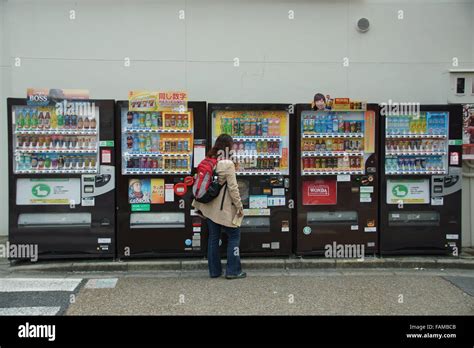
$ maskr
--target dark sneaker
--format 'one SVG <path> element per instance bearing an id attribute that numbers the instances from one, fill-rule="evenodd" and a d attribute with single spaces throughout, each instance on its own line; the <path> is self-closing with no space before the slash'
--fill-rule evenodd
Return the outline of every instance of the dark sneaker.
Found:
<path id="1" fill-rule="evenodd" d="M 236 275 L 226 275 L 226 279 L 237 279 L 246 278 L 246 272 L 242 272 Z"/>

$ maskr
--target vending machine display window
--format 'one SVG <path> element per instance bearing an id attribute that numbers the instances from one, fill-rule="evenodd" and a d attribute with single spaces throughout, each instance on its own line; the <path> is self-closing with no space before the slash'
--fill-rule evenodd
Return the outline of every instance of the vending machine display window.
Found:
<path id="1" fill-rule="evenodd" d="M 122 146 L 122 175 L 145 174 L 166 174 L 171 175 L 191 173 L 193 146 L 193 111 L 181 112 L 133 112 L 123 107 L 121 114 Z"/>
<path id="2" fill-rule="evenodd" d="M 289 162 L 288 158 L 289 154 L 289 115 L 287 111 L 281 110 L 261 110 L 255 111 L 249 110 L 241 111 L 217 110 L 212 115 L 213 121 L 212 134 L 213 144 L 219 134 L 227 134 L 232 136 L 234 141 L 233 149 L 229 149 L 228 158 L 235 161 L 237 169 L 237 175 L 289 175 Z"/>
<path id="3" fill-rule="evenodd" d="M 443 174 L 447 174 L 448 156 L 448 142 L 449 112 L 422 112 L 418 115 L 404 115 L 398 116 L 387 115 L 385 135 L 386 139 L 385 148 L 385 175 L 420 175 Z"/>
<path id="4" fill-rule="evenodd" d="M 14 154 L 14 166 L 13 170 L 15 174 L 75 174 L 98 173 L 99 107 L 85 107 L 83 102 L 79 108 L 75 102 L 68 101 L 72 108 L 64 112 L 54 106 L 43 106 L 39 107 L 33 106 L 16 105 L 12 107 L 12 123 Z"/>
<path id="5" fill-rule="evenodd" d="M 364 161 L 374 150 L 374 138 L 373 129 L 374 117 L 373 113 L 363 110 L 341 111 L 333 111 L 325 110 L 319 111 L 307 110 L 302 112 L 301 133 L 301 175 L 308 175 L 365 174 Z"/>

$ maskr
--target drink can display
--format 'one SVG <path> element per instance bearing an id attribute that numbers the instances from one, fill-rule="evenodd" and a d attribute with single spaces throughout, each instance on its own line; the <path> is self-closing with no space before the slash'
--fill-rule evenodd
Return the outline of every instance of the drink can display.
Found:
<path id="1" fill-rule="evenodd" d="M 152 118 L 150 113 L 146 113 L 145 118 L 145 127 L 147 128 L 151 128 L 152 126 Z"/>
<path id="2" fill-rule="evenodd" d="M 27 169 L 27 170 L 31 168 L 31 159 L 32 155 L 28 154 L 25 154 L 24 165 L 25 165 L 25 169 Z"/>
<path id="3" fill-rule="evenodd" d="M 321 158 L 321 169 L 325 169 L 327 168 L 326 164 L 327 162 L 325 157 Z"/>
<path id="4" fill-rule="evenodd" d="M 38 158 L 38 169 L 44 169 L 44 159 L 41 154 Z"/>
<path id="5" fill-rule="evenodd" d="M 50 169 L 51 167 L 51 158 L 48 156 L 46 156 L 44 161 L 44 165 L 45 169 Z"/>
<path id="6" fill-rule="evenodd" d="M 418 158 L 416 158 L 415 161 L 415 167 L 414 169 L 418 171 L 421 170 L 421 160 Z"/>
<path id="7" fill-rule="evenodd" d="M 350 133 L 350 122 L 348 121 L 344 121 L 344 132 L 346 133 Z"/>
<path id="8" fill-rule="evenodd" d="M 64 158 L 61 154 L 60 156 L 59 154 L 57 162 L 57 167 L 60 169 L 64 167 Z"/>
<path id="9" fill-rule="evenodd" d="M 31 159 L 31 168 L 33 169 L 37 169 L 38 165 L 38 156 L 36 154 L 32 154 Z"/>
<path id="10" fill-rule="evenodd" d="M 71 122 L 70 120 L 70 128 L 75 129 L 77 128 L 77 114 L 76 116 L 75 114 L 70 117 Z"/>
<path id="11" fill-rule="evenodd" d="M 128 136 L 127 137 L 127 148 L 129 149 L 133 149 L 134 143 L 133 138 L 134 137 L 130 135 Z"/>
<path id="12" fill-rule="evenodd" d="M 350 131 L 351 133 L 355 133 L 356 131 L 356 122 L 352 121 L 350 123 Z"/>

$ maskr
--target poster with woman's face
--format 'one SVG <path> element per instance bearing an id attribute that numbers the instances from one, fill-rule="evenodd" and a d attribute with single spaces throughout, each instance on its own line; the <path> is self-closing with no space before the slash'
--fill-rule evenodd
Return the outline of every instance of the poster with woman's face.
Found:
<path id="1" fill-rule="evenodd" d="M 128 195 L 130 204 L 145 203 L 150 203 L 150 197 L 151 193 L 150 184 L 150 179 L 130 179 L 129 184 Z"/>
<path id="2" fill-rule="evenodd" d="M 468 104 L 463 106 L 463 131 L 464 129 L 463 136 L 463 159 L 474 159 L 474 104 Z"/>

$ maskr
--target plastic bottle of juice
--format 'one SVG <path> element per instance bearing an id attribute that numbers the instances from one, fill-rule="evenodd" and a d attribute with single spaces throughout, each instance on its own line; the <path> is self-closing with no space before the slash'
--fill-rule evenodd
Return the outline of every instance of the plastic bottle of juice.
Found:
<path id="1" fill-rule="evenodd" d="M 158 127 L 158 114 L 154 112 L 151 117 L 152 119 L 152 127 L 153 129 L 157 129 Z"/>
<path id="2" fill-rule="evenodd" d="M 182 123 L 183 128 L 187 128 L 186 129 L 189 127 L 189 123 L 188 116 L 186 113 L 183 117 L 183 125 Z"/>
<path id="3" fill-rule="evenodd" d="M 25 110 L 24 112 L 25 122 L 24 128 L 27 129 L 29 129 L 31 126 L 31 122 L 30 115 L 28 111 L 29 110 Z"/>
<path id="4" fill-rule="evenodd" d="M 147 128 L 151 128 L 152 124 L 152 121 L 150 113 L 146 113 L 145 118 L 145 127 Z"/>
<path id="5" fill-rule="evenodd" d="M 24 112 L 22 111 L 20 111 L 18 116 L 17 123 L 17 128 L 21 129 L 25 127 L 25 119 Z"/>
<path id="6" fill-rule="evenodd" d="M 36 129 L 38 128 L 38 118 L 37 114 L 35 110 L 32 110 L 31 113 L 32 114 L 31 119 L 32 120 L 31 123 L 31 128 Z"/>

